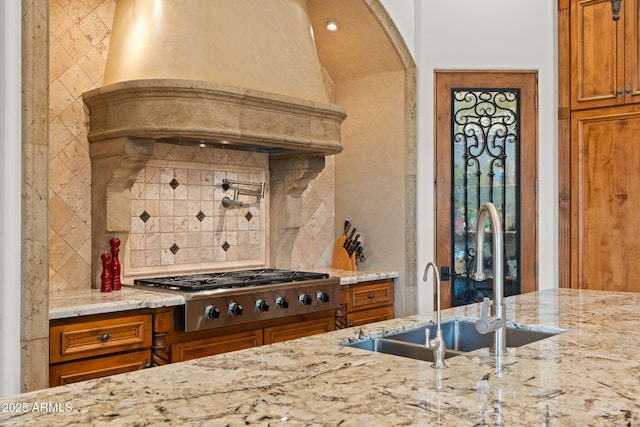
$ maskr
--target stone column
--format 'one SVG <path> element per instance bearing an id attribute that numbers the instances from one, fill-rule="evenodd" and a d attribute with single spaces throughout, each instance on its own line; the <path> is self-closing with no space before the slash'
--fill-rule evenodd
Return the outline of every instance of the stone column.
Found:
<path id="1" fill-rule="evenodd" d="M 270 162 L 270 184 L 271 188 L 270 246 L 271 267 L 289 269 L 291 262 L 291 256 L 295 240 L 301 226 L 301 213 L 302 209 L 301 196 L 311 180 L 315 178 L 325 167 L 325 156 L 311 156 L 287 157 L 283 158 L 271 157 Z"/>

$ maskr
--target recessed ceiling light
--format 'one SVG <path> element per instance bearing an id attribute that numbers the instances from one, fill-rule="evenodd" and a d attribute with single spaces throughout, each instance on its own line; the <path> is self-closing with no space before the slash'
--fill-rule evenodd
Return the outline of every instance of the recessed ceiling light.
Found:
<path id="1" fill-rule="evenodd" d="M 337 20 L 333 19 L 327 19 L 325 22 L 325 26 L 327 30 L 332 32 L 336 32 L 340 30 L 340 24 Z"/>

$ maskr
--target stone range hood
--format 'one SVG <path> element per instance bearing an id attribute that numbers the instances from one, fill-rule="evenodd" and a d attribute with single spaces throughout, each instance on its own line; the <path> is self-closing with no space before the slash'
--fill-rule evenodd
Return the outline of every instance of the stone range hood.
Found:
<path id="1" fill-rule="evenodd" d="M 156 143 L 194 144 L 199 146 L 256 151 L 270 154 L 270 212 L 279 212 L 270 219 L 269 267 L 289 268 L 294 241 L 301 224 L 301 196 L 310 181 L 324 169 L 324 156 L 341 153 L 341 125 L 346 116 L 345 109 L 328 103 L 305 0 L 193 0 L 186 6 L 180 2 L 159 2 L 152 0 L 118 0 L 116 7 L 104 78 L 104 86 L 82 94 L 89 116 L 88 138 L 92 163 L 92 287 L 99 287 L 101 267 L 100 256 L 113 234 L 120 236 L 124 246 L 131 230 L 131 189 L 139 172 L 153 156 Z"/>
<path id="2" fill-rule="evenodd" d="M 84 93 L 82 97 L 90 112 L 90 123 L 88 139 L 92 143 L 124 137 L 163 142 L 203 144 L 224 148 L 257 151 L 275 155 L 306 154 L 332 155 L 342 151 L 340 127 L 347 114 L 344 109 L 336 105 L 211 82 L 170 79 L 151 79 L 119 82 Z"/>

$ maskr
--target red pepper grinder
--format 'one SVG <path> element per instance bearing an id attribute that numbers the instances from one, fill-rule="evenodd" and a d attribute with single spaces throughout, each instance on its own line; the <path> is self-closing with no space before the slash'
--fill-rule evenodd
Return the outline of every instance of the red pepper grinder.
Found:
<path id="1" fill-rule="evenodd" d="M 101 276 L 101 289 L 100 287 L 101 292 L 111 292 L 112 290 L 111 262 L 111 255 L 105 251 L 101 256 L 103 268 Z"/>
<path id="2" fill-rule="evenodd" d="M 114 237 L 110 239 L 111 251 L 111 273 L 112 289 L 115 291 L 121 290 L 121 267 L 118 256 L 119 252 L 119 247 L 121 243 L 120 238 Z"/>

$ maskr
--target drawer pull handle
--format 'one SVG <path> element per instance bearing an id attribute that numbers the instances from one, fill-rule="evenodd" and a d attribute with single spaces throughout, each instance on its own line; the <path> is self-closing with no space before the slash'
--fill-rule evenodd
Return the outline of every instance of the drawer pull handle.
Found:
<path id="1" fill-rule="evenodd" d="M 110 339 L 111 338 L 111 334 L 105 334 L 101 335 L 99 335 L 98 334 L 97 339 L 104 342 Z"/>
<path id="2" fill-rule="evenodd" d="M 368 294 L 367 298 L 370 299 L 374 299 L 375 297 L 376 296 L 372 293 L 370 294 Z"/>

